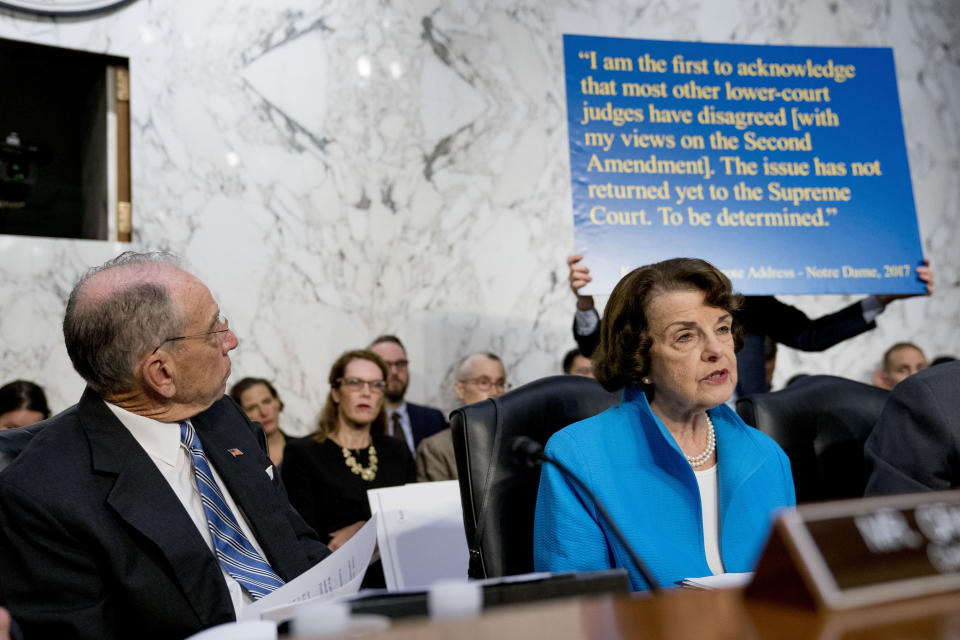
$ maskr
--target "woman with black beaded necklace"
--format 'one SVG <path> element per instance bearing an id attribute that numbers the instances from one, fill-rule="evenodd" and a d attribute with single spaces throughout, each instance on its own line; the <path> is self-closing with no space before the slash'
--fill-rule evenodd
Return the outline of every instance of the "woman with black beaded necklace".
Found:
<path id="1" fill-rule="evenodd" d="M 333 365 L 329 376 L 330 390 L 315 433 L 309 437 L 290 442 L 286 448 L 281 472 L 292 504 L 321 537 L 328 536 L 328 547 L 336 551 L 371 517 L 366 490 L 414 482 L 416 473 L 413 459 L 405 443 L 387 435 L 384 396 L 387 367 L 380 357 L 371 351 L 355 350 L 342 354 Z M 381 566 L 378 562 L 371 565 L 363 582 L 364 587 L 385 586 Z"/>

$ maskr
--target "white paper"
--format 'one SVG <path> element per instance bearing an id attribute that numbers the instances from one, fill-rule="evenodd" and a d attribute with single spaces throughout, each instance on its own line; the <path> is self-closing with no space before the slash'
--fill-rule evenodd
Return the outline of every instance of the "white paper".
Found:
<path id="1" fill-rule="evenodd" d="M 369 490 L 368 497 L 372 513 L 378 515 L 377 536 L 386 584 L 389 591 L 429 587 L 434 581 L 446 579 L 467 579 L 469 553 L 464 530 L 461 500 L 458 480 L 420 483 Z"/>
<path id="2" fill-rule="evenodd" d="M 727 588 L 744 587 L 752 580 L 753 572 L 743 572 L 741 573 L 726 573 L 696 578 L 687 578 L 682 581 L 681 585 L 685 587 L 705 589 L 720 589 Z"/>
<path id="3" fill-rule="evenodd" d="M 342 588 L 305 600 L 301 600 L 260 611 L 259 619 L 280 623 L 292 619 L 295 615 L 296 609 L 308 603 L 312 604 L 324 602 L 335 602 L 350 598 L 358 593 L 364 574 L 359 574 L 348 582 Z"/>
<path id="4" fill-rule="evenodd" d="M 290 617 L 296 606 L 307 601 L 317 602 L 355 595 L 359 590 L 360 584 L 370 562 L 377 539 L 377 515 L 376 513 L 345 543 L 329 556 L 307 571 L 270 594 L 245 607 L 239 619 L 259 619 L 284 620 Z"/>

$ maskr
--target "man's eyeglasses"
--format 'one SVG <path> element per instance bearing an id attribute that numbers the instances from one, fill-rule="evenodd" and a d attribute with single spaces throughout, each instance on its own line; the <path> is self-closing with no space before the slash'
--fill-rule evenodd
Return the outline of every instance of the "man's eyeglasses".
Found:
<path id="1" fill-rule="evenodd" d="M 486 392 L 494 388 L 500 391 L 510 390 L 512 386 L 503 379 L 493 380 L 487 377 L 481 377 L 477 378 L 467 379 L 460 381 L 465 384 L 469 383 L 473 384 L 481 390 Z"/>
<path id="2" fill-rule="evenodd" d="M 196 334 L 166 338 L 153 350 L 152 354 L 155 354 L 162 346 L 168 342 L 182 341 L 188 339 L 205 337 L 219 334 L 223 334 L 229 331 L 228 320 L 223 314 L 219 315 L 215 324 L 217 328 L 210 331 Z"/>
<path id="3" fill-rule="evenodd" d="M 341 378 L 337 380 L 339 386 L 347 388 L 351 392 L 361 392 L 365 386 L 368 385 L 372 393 L 383 393 L 386 387 L 386 382 L 382 380 L 376 380 L 370 381 L 357 378 Z"/>
<path id="4" fill-rule="evenodd" d="M 405 359 L 394 361 L 384 361 L 388 368 L 388 369 L 395 368 L 398 370 L 403 370 L 407 369 L 409 362 Z"/>

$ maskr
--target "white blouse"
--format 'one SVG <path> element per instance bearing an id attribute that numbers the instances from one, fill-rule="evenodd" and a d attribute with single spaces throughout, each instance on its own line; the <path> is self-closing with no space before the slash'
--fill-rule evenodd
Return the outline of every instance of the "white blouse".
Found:
<path id="1" fill-rule="evenodd" d="M 718 465 L 714 464 L 711 468 L 701 471 L 694 471 L 699 486 L 702 508 L 702 514 L 705 554 L 708 566 L 714 575 L 725 573 L 720 553 L 719 545 L 718 494 L 717 473 Z"/>

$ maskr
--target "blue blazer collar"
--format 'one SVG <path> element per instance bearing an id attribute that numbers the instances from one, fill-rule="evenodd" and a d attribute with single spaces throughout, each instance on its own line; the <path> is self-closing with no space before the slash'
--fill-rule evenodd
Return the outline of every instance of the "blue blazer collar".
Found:
<path id="1" fill-rule="evenodd" d="M 766 458 L 759 449 L 749 430 L 753 429 L 726 405 L 722 404 L 708 411 L 714 424 L 717 442 L 719 511 L 721 520 L 726 512 L 735 493 L 762 465 Z M 635 387 L 627 387 L 624 393 L 624 405 L 632 405 L 648 440 L 653 458 L 652 462 L 683 481 L 699 497 L 699 490 L 693 470 L 670 432 L 652 410 L 643 391 Z M 743 455 L 748 451 L 754 451 L 757 455 Z"/>

